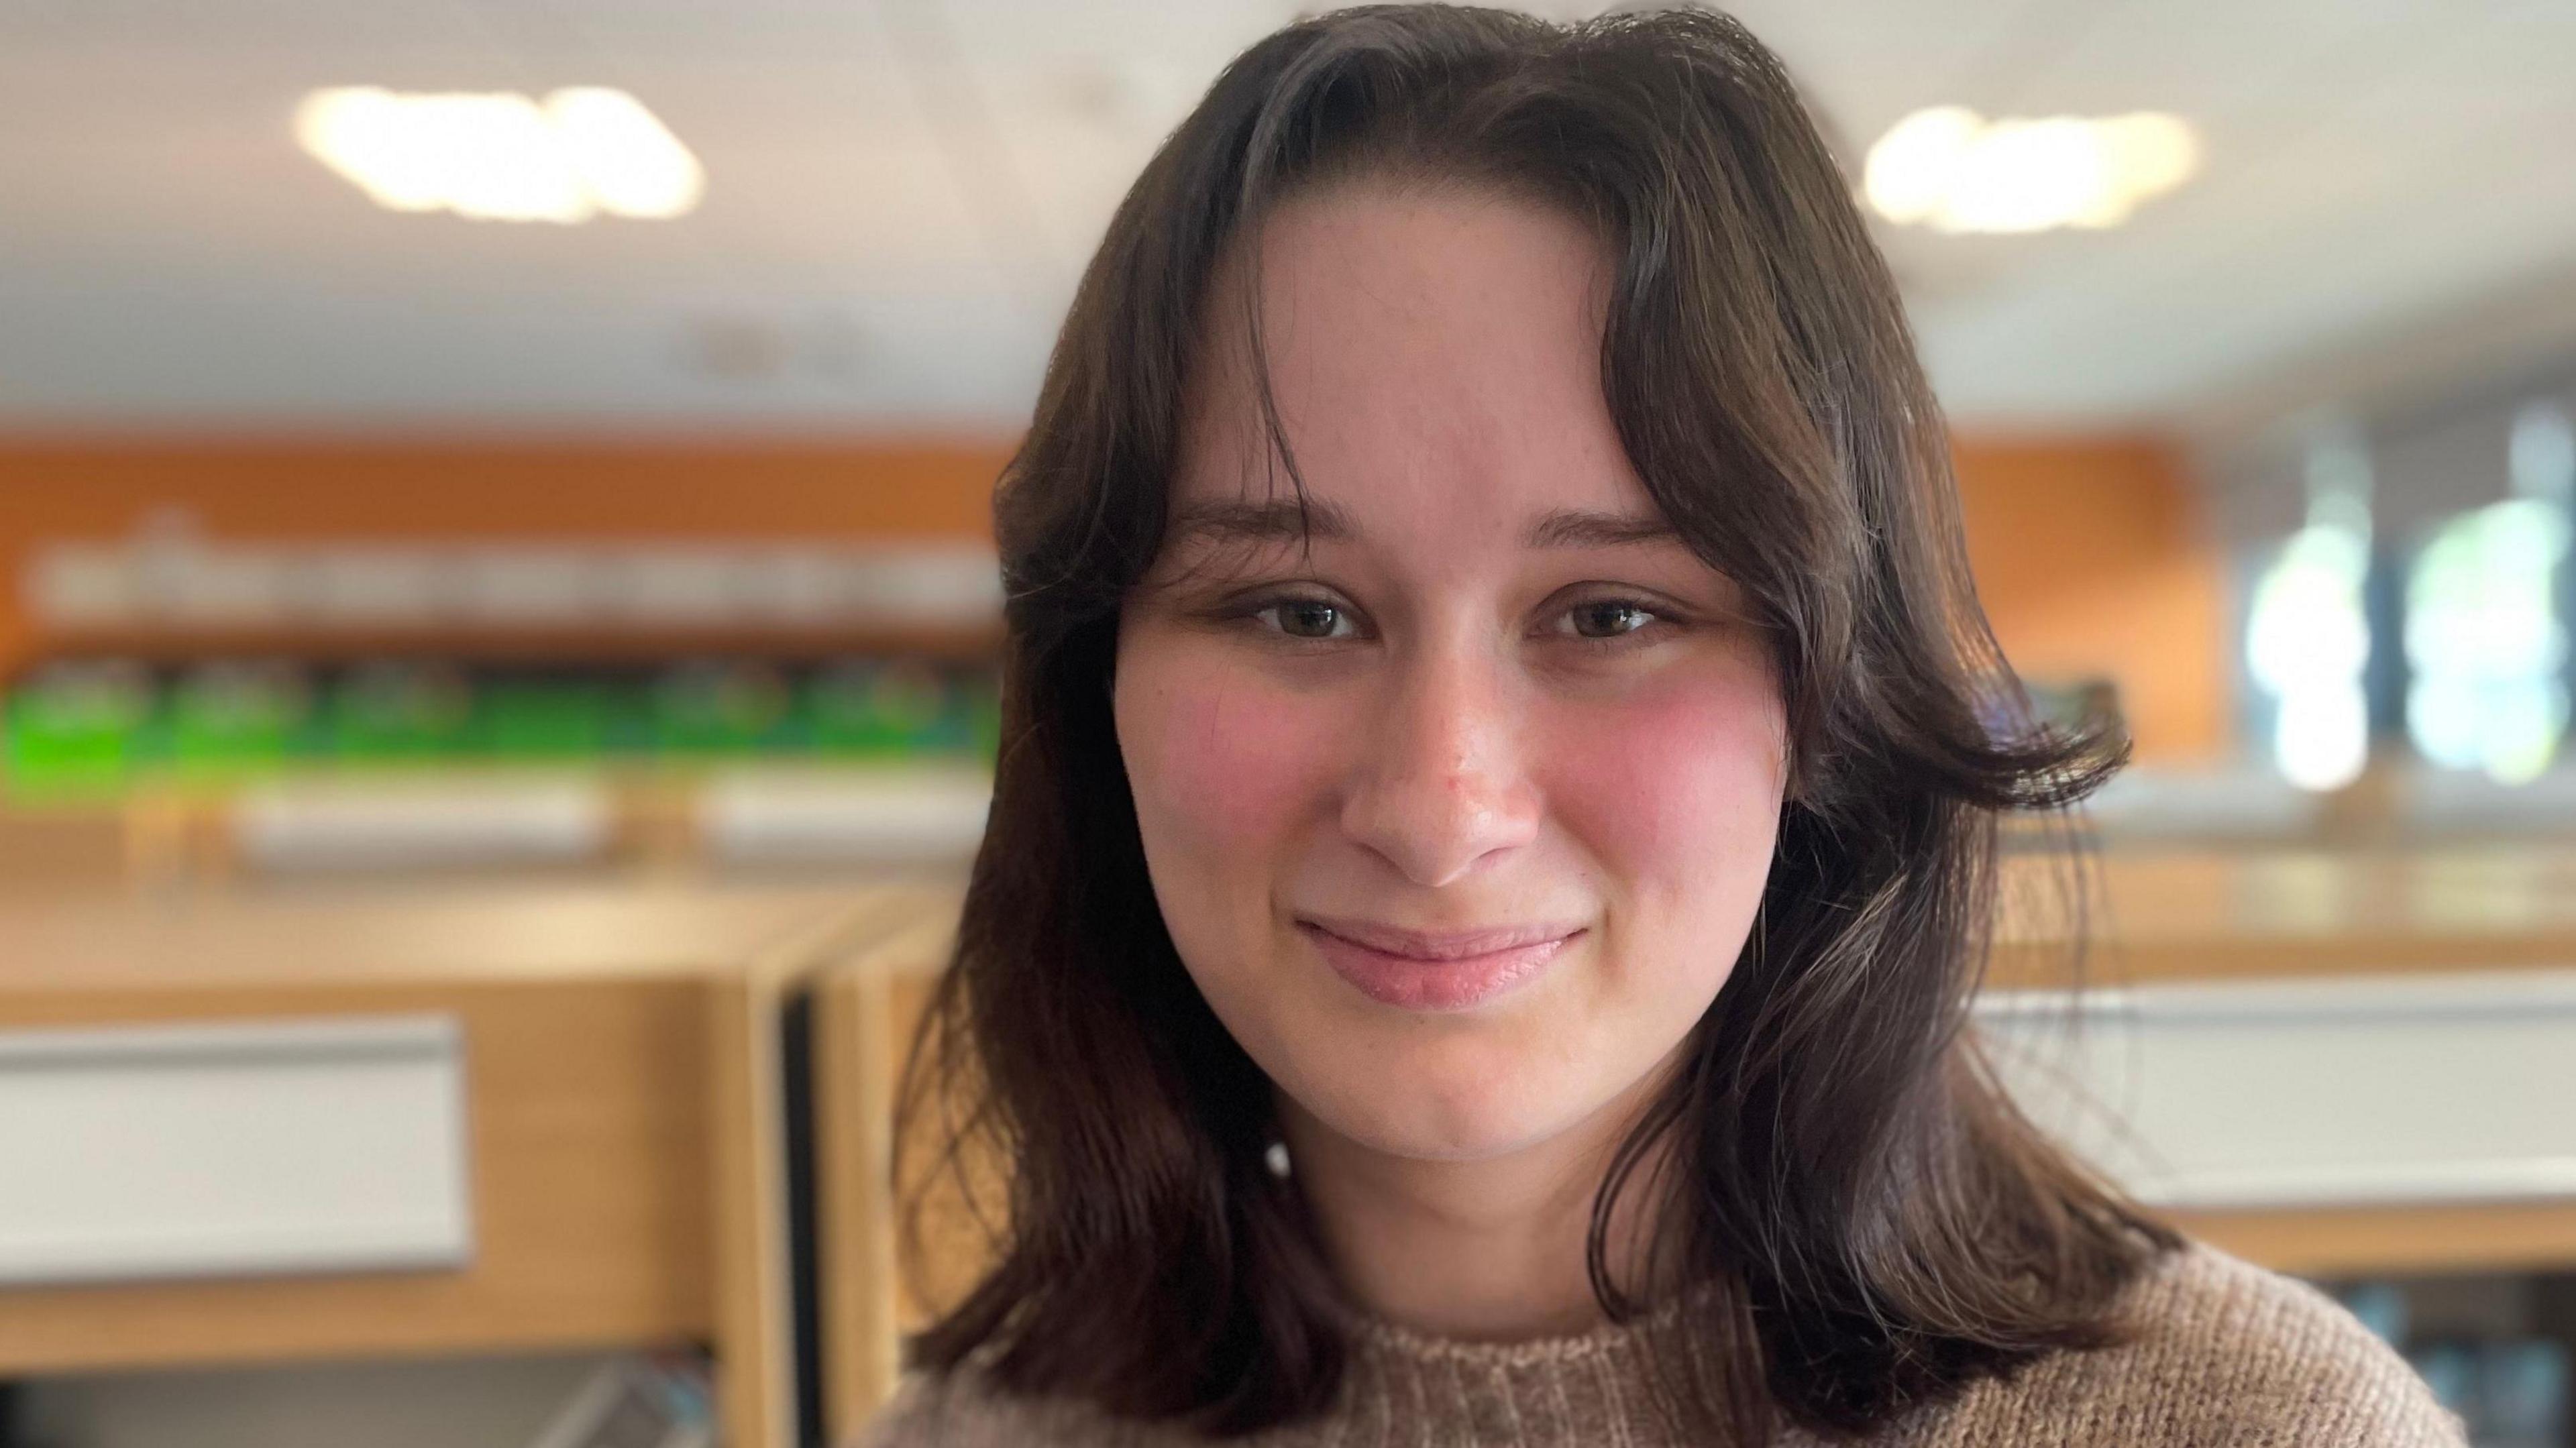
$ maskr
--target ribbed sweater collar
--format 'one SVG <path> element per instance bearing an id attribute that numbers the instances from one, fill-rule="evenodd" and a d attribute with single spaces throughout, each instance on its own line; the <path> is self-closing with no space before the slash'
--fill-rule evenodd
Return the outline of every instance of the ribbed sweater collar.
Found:
<path id="1" fill-rule="evenodd" d="M 1669 1305 L 1645 1320 L 1603 1324 L 1580 1333 L 1509 1342 L 1481 1342 L 1431 1335 L 1345 1308 L 1351 1358 L 1340 1410 L 1332 1416 L 1342 1431 L 1341 1448 L 1376 1448 L 1413 1443 L 1426 1431 L 1438 1442 L 1472 1442 L 1497 1448 L 1572 1442 L 1652 1448 L 1674 1441 L 1653 1399 L 1649 1333 L 1677 1311 Z"/>

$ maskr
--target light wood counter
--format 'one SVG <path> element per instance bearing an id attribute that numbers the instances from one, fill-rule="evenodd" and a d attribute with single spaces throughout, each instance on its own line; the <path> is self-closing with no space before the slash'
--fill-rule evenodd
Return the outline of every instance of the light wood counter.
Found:
<path id="1" fill-rule="evenodd" d="M 2331 975 L 2438 973 L 2506 968 L 2576 967 L 2576 838 L 2564 844 L 2507 844 L 2398 850 L 2111 850 L 2094 862 L 2093 950 L 2085 974 L 2092 985 Z M 2004 874 L 2008 907 L 1988 981 L 2002 987 L 2061 984 L 2063 914 L 2049 890 L 2053 867 L 2026 857 L 2008 857 Z"/>
<path id="2" fill-rule="evenodd" d="M 463 1027 L 475 1244 L 462 1269 L 0 1287 L 0 1371 L 19 1373 L 386 1355 L 705 1343 L 716 1358 L 718 1407 L 727 1444 L 785 1445 L 792 1429 L 785 1190 L 779 1121 L 778 1000 L 801 973 L 881 925 L 891 896 L 847 884 L 749 888 L 676 885 L 342 885 L 250 892 L 0 897 L 0 1028 L 323 1017 L 431 1010 L 454 1016 Z"/>

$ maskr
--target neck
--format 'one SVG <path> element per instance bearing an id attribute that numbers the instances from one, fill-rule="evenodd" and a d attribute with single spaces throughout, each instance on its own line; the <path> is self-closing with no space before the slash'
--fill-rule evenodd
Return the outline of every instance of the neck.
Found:
<path id="1" fill-rule="evenodd" d="M 1298 1188 L 1305 1194 L 1340 1285 L 1358 1306 L 1388 1321 L 1427 1335 L 1476 1341 L 1510 1341 L 1583 1332 L 1605 1320 L 1590 1280 L 1586 1252 L 1594 1203 L 1613 1157 L 1662 1072 L 1655 1072 L 1624 1096 L 1564 1132 L 1506 1155 L 1473 1161 L 1424 1160 L 1382 1153 L 1340 1135 L 1282 1095 L 1279 1114 Z M 1651 1157 L 1639 1168 L 1613 1214 L 1606 1244 L 1613 1267 L 1634 1260 L 1655 1163 Z"/>

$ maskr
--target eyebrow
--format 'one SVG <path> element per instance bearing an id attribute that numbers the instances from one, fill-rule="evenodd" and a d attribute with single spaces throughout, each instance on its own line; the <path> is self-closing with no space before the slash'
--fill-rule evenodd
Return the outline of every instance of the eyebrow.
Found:
<path id="1" fill-rule="evenodd" d="M 1294 499 L 1257 503 L 1235 502 L 1201 502 L 1179 508 L 1171 527 L 1173 542 L 1262 543 L 1316 539 L 1340 542 L 1355 537 L 1358 530 L 1346 510 L 1328 501 L 1310 500 L 1302 505 Z"/>
<path id="2" fill-rule="evenodd" d="M 1302 507 L 1293 499 L 1257 503 L 1217 502 L 1191 504 L 1179 510 L 1172 525 L 1175 542 L 1268 543 L 1308 540 L 1349 541 L 1360 532 L 1347 510 L 1328 501 L 1310 500 Z M 1634 546 L 1679 541 L 1679 531 L 1661 517 L 1587 509 L 1555 509 L 1539 518 L 1523 536 L 1526 547 L 1546 549 Z"/>
<path id="3" fill-rule="evenodd" d="M 1534 548 L 1588 548 L 1632 546 L 1680 541 L 1678 530 L 1664 518 L 1595 510 L 1555 509 L 1539 519 L 1525 536 L 1525 545 Z"/>

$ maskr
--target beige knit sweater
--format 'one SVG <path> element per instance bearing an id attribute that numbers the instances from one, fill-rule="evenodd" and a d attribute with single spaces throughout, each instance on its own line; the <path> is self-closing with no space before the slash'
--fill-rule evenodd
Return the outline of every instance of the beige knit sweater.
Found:
<path id="1" fill-rule="evenodd" d="M 1891 1448 L 2022 1448 L 2027 1445 L 2139 1448 L 2453 1448 L 2465 1442 L 2460 1422 L 2440 1408 L 2402 1359 L 2321 1293 L 2201 1245 L 2168 1258 L 2130 1291 L 2135 1340 L 2115 1349 L 2049 1356 L 2004 1382 L 1984 1381 L 1955 1403 L 1918 1413 L 1868 1441 Z M 1360 1333 L 1339 1402 L 1325 1418 L 1241 1440 L 1265 1448 L 1592 1448 L 1683 1448 L 1643 1405 L 1648 1373 L 1635 1328 L 1606 1327 L 1575 1337 L 1508 1345 L 1438 1341 L 1378 1323 Z M 1110 1421 L 1083 1403 L 1002 1398 L 965 1373 L 938 1379 L 915 1372 L 863 1434 L 858 1448 L 1178 1448 L 1201 1440 L 1166 1428 Z M 1819 1440 L 1792 1432 L 1782 1448 L 1812 1448 Z"/>

